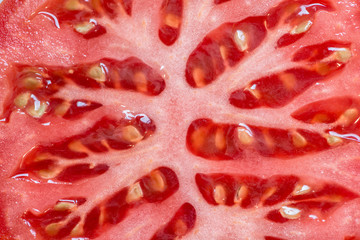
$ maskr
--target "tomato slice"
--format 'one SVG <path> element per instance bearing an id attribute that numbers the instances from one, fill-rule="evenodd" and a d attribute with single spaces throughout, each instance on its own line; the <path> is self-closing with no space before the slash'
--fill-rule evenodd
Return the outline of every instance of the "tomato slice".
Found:
<path id="1" fill-rule="evenodd" d="M 239 240 L 324 239 L 349 240 L 360 239 L 360 186 L 359 136 L 360 103 L 359 70 L 360 31 L 359 2 L 354 0 L 335 1 L 331 0 L 216 0 L 212 1 L 180 0 L 4 0 L 0 5 L 0 117 L 0 240 L 51 239 L 144 239 Z"/>

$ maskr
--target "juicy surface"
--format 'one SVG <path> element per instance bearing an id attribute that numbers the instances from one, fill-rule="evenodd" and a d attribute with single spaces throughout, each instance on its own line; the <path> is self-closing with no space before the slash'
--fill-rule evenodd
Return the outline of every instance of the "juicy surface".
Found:
<path id="1" fill-rule="evenodd" d="M 360 20 L 358 0 L 332 1 L 335 11 L 330 12 L 320 11 L 308 33 L 295 43 L 283 48 L 276 48 L 278 36 L 268 35 L 262 44 L 234 68 L 227 70 L 212 83 L 204 88 L 193 88 L 185 81 L 186 62 L 192 52 L 209 32 L 226 22 L 238 22 L 250 16 L 261 16 L 282 1 L 277 0 L 259 1 L 255 0 L 243 1 L 234 0 L 215 5 L 213 1 L 185 1 L 180 35 L 176 42 L 168 48 L 158 39 L 159 13 L 163 1 L 133 0 L 132 16 L 121 15 L 115 21 L 105 18 L 100 20 L 108 28 L 105 36 L 86 40 L 67 27 L 56 28 L 51 20 L 43 16 L 29 17 L 45 2 L 40 0 L 31 1 L 5 0 L 0 6 L 0 31 L 0 97 L 0 102 L 4 102 L 11 89 L 8 81 L 13 63 L 36 65 L 71 66 L 83 62 L 94 62 L 104 57 L 122 60 L 132 56 L 138 57 L 161 73 L 166 80 L 166 89 L 158 96 L 154 97 L 130 92 L 102 89 L 95 91 L 71 87 L 62 89 L 59 95 L 71 99 L 84 99 L 101 103 L 103 107 L 86 114 L 86 118 L 70 121 L 62 119 L 42 124 L 24 114 L 13 113 L 8 124 L 0 123 L 0 177 L 2 185 L 0 192 L 0 237 L 5 236 L 17 239 L 41 239 L 39 235 L 31 233 L 20 217 L 32 207 L 42 212 L 63 197 L 83 195 L 89 200 L 79 208 L 80 215 L 88 212 L 105 198 L 140 178 L 153 169 L 163 166 L 171 168 L 179 178 L 179 190 L 171 197 L 160 204 L 140 206 L 129 214 L 118 227 L 110 228 L 98 238 L 114 240 L 123 235 L 125 239 L 149 239 L 163 226 L 170 222 L 176 212 L 185 201 L 191 203 L 196 210 L 196 223 L 193 231 L 186 234 L 182 239 L 201 240 L 264 239 L 264 235 L 287 239 L 342 239 L 346 236 L 360 236 L 360 200 L 356 199 L 345 203 L 334 211 L 325 221 L 294 222 L 280 225 L 263 219 L 268 211 L 265 207 L 246 210 L 224 206 L 212 206 L 205 201 L 196 186 L 195 177 L 197 173 L 210 174 L 219 172 L 236 175 L 255 175 L 262 178 L 268 178 L 274 175 L 294 175 L 306 179 L 315 179 L 351 188 L 356 194 L 360 194 L 360 174 L 359 150 L 357 141 L 324 151 L 287 160 L 270 158 L 256 154 L 250 155 L 243 161 L 210 161 L 194 155 L 186 148 L 186 136 L 189 125 L 196 119 L 208 118 L 216 122 L 231 124 L 244 122 L 251 125 L 272 128 L 305 128 L 309 130 L 329 129 L 325 124 L 310 125 L 292 118 L 291 114 L 303 106 L 326 98 L 347 95 L 356 96 L 360 94 L 359 80 Z M 99 120 L 99 116 L 123 117 L 126 110 L 147 114 L 156 123 L 156 132 L 149 138 L 128 151 L 102 155 L 100 159 L 110 167 L 106 174 L 77 183 L 71 184 L 38 183 L 29 181 L 19 181 L 10 177 L 17 167 L 22 156 L 35 145 L 48 142 L 59 142 L 65 138 L 85 132 Z M 256 79 L 293 67 L 292 54 L 301 47 L 321 43 L 329 40 L 334 40 L 351 42 L 352 58 L 341 72 L 328 80 L 314 85 L 287 105 L 274 109 L 240 109 L 230 105 L 228 99 L 231 93 Z M 99 155 L 90 155 L 89 160 L 99 159 Z"/>

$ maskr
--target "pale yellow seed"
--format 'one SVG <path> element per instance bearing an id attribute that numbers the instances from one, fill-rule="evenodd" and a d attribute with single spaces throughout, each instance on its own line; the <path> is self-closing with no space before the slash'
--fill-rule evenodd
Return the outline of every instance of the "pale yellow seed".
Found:
<path id="1" fill-rule="evenodd" d="M 174 14 L 170 14 L 170 13 L 166 15 L 164 21 L 165 25 L 169 26 L 173 28 L 179 28 L 181 23 L 181 18 L 178 16 Z"/>
<path id="2" fill-rule="evenodd" d="M 219 128 L 216 130 L 215 137 L 215 144 L 216 148 L 218 148 L 220 150 L 224 150 L 226 147 L 226 137 L 223 129 Z"/>
<path id="3" fill-rule="evenodd" d="M 225 47 L 227 46 L 221 45 L 219 48 L 222 59 L 225 60 L 228 58 L 228 49 Z"/>
<path id="4" fill-rule="evenodd" d="M 296 196 L 301 195 L 303 195 L 308 193 L 311 192 L 312 188 L 311 190 L 310 186 L 306 185 L 297 185 L 294 189 L 293 193 L 291 194 Z"/>
<path id="5" fill-rule="evenodd" d="M 284 218 L 292 220 L 300 218 L 301 214 L 301 210 L 297 208 L 285 206 L 282 206 L 280 210 L 280 213 Z"/>
<path id="6" fill-rule="evenodd" d="M 31 95 L 29 92 L 24 92 L 26 93 L 22 93 L 17 96 L 14 100 L 14 102 L 15 106 L 21 109 L 24 109 L 28 103 L 30 99 Z"/>
<path id="7" fill-rule="evenodd" d="M 74 140 L 68 144 L 69 151 L 70 150 L 74 152 L 78 152 L 83 153 L 89 152 L 88 148 L 84 145 L 82 143 L 80 140 Z"/>
<path id="8" fill-rule="evenodd" d="M 143 197 L 143 192 L 141 186 L 139 182 L 133 184 L 128 190 L 126 198 L 126 202 L 129 203 L 135 202 L 139 200 Z"/>
<path id="9" fill-rule="evenodd" d="M 180 219 L 176 221 L 174 228 L 174 232 L 176 236 L 183 236 L 187 233 L 188 229 L 187 225 L 186 224 L 183 220 Z"/>
<path id="10" fill-rule="evenodd" d="M 292 141 L 294 146 L 298 148 L 302 148 L 306 146 L 308 143 L 305 137 L 303 136 L 299 133 L 295 131 L 295 132 L 292 133 Z"/>
<path id="11" fill-rule="evenodd" d="M 248 189 L 245 185 L 242 185 L 242 186 L 238 188 L 235 194 L 234 199 L 234 203 L 239 204 L 241 204 L 242 200 L 245 199 L 248 194 L 249 190 Z"/>
<path id="12" fill-rule="evenodd" d="M 71 103 L 67 101 L 63 101 L 61 104 L 56 107 L 54 111 L 55 115 L 60 116 L 64 116 L 71 106 Z"/>
<path id="13" fill-rule="evenodd" d="M 207 129 L 201 128 L 199 129 L 198 129 L 191 134 L 191 142 L 193 146 L 193 148 L 198 149 L 202 148 L 205 143 L 207 135 L 206 130 Z"/>
<path id="14" fill-rule="evenodd" d="M 141 133 L 135 126 L 129 125 L 124 127 L 121 129 L 122 139 L 130 143 L 137 143 L 141 141 L 144 137 Z"/>
<path id="15" fill-rule="evenodd" d="M 133 80 L 135 84 L 138 91 L 143 92 L 147 92 L 148 90 L 147 83 L 147 79 L 146 75 L 142 72 L 136 72 L 134 75 Z"/>
<path id="16" fill-rule="evenodd" d="M 65 7 L 66 9 L 72 11 L 80 10 L 84 9 L 84 5 L 79 2 L 79 0 L 68 0 L 67 2 L 66 0 Z"/>
<path id="17" fill-rule="evenodd" d="M 227 194 L 225 188 L 221 185 L 219 184 L 215 186 L 213 193 L 213 197 L 216 203 L 217 203 L 221 205 L 225 205 L 227 196 L 226 196 Z"/>
<path id="18" fill-rule="evenodd" d="M 343 142 L 343 140 L 339 137 L 331 135 L 326 135 L 326 139 L 328 144 L 333 147 L 341 145 Z"/>
<path id="19" fill-rule="evenodd" d="M 311 27 L 313 23 L 311 20 L 308 20 L 304 21 L 298 25 L 293 28 L 290 33 L 291 34 L 293 35 L 300 34 L 307 32 Z"/>
<path id="20" fill-rule="evenodd" d="M 251 145 L 254 141 L 254 139 L 252 135 L 249 131 L 249 130 L 243 127 L 238 127 L 237 130 L 237 135 L 239 140 L 241 144 L 246 145 Z"/>
<path id="21" fill-rule="evenodd" d="M 37 102 L 35 102 L 27 107 L 26 110 L 26 112 L 30 115 L 35 118 L 40 118 L 45 114 L 48 107 L 48 104 L 45 102 L 35 101 Z"/>
<path id="22" fill-rule="evenodd" d="M 56 236 L 59 232 L 62 226 L 62 224 L 58 223 L 52 223 L 48 225 L 47 225 L 45 229 L 45 233 L 46 232 L 48 236 Z"/>
<path id="23" fill-rule="evenodd" d="M 83 223 L 79 222 L 72 230 L 70 234 L 71 237 L 77 237 L 82 236 L 84 232 L 83 227 Z"/>
<path id="24" fill-rule="evenodd" d="M 100 209 L 99 224 L 100 226 L 104 224 L 106 220 L 106 209 L 103 204 L 102 206 L 101 204 Z"/>
<path id="25" fill-rule="evenodd" d="M 44 179 L 52 179 L 56 177 L 61 171 L 60 167 L 59 169 L 48 169 L 40 170 L 37 172 L 38 176 Z"/>
<path id="26" fill-rule="evenodd" d="M 264 193 L 261 198 L 260 202 L 262 203 L 266 201 L 269 198 L 277 191 L 277 187 L 271 187 L 267 189 L 266 189 Z"/>
<path id="27" fill-rule="evenodd" d="M 273 139 L 269 133 L 270 132 L 266 129 L 264 130 L 263 131 L 263 136 L 267 147 L 270 149 L 274 148 L 275 144 L 275 143 Z"/>
<path id="28" fill-rule="evenodd" d="M 202 68 L 196 67 L 195 69 L 194 67 L 192 74 L 193 74 L 193 78 L 197 87 L 202 87 L 206 85 L 205 78 L 205 74 Z"/>
<path id="29" fill-rule="evenodd" d="M 23 84 L 26 89 L 30 90 L 34 90 L 42 87 L 43 86 L 42 81 L 42 80 L 35 77 L 27 77 L 23 79 Z"/>
<path id="30" fill-rule="evenodd" d="M 260 99 L 262 95 L 261 95 L 260 91 L 259 91 L 256 89 L 254 89 L 250 87 L 247 87 L 243 90 L 246 91 L 247 91 L 251 93 L 256 99 Z"/>
<path id="31" fill-rule="evenodd" d="M 76 208 L 77 205 L 73 203 L 67 202 L 61 202 L 57 203 L 54 207 L 54 210 L 59 211 L 64 211 L 71 210 L 75 208 Z"/>
<path id="32" fill-rule="evenodd" d="M 74 27 L 75 31 L 79 32 L 77 33 L 85 34 L 89 33 L 95 26 L 93 23 L 89 22 L 84 22 L 82 23 L 76 24 Z"/>
<path id="33" fill-rule="evenodd" d="M 103 68 L 99 65 L 95 65 L 90 68 L 88 72 L 88 76 L 95 80 L 99 82 L 105 82 L 106 80 L 106 76 Z"/>
<path id="34" fill-rule="evenodd" d="M 354 108 L 349 108 L 351 109 L 347 109 L 339 118 L 338 117 L 337 124 L 343 126 L 348 126 L 355 122 L 359 117 L 359 113 L 358 109 Z"/>
<path id="35" fill-rule="evenodd" d="M 296 87 L 297 81 L 297 80 L 294 74 L 288 73 L 281 73 L 280 75 L 279 73 L 279 78 L 282 82 L 284 86 L 287 90 L 291 91 Z"/>
<path id="36" fill-rule="evenodd" d="M 340 48 L 336 51 L 335 56 L 335 58 L 339 61 L 345 63 L 349 61 L 352 56 L 351 50 L 347 48 Z"/>
<path id="37" fill-rule="evenodd" d="M 237 30 L 234 35 L 234 40 L 236 44 L 240 51 L 245 51 L 249 48 L 248 44 L 248 40 L 246 34 L 241 30 Z"/>
<path id="38" fill-rule="evenodd" d="M 331 71 L 329 64 L 324 62 L 318 62 L 320 63 L 316 63 L 314 67 L 315 67 L 316 72 L 323 76 L 327 75 L 328 73 L 329 75 L 330 69 Z"/>
<path id="39" fill-rule="evenodd" d="M 166 183 L 163 175 L 160 171 L 156 170 L 156 171 L 150 173 L 150 177 L 152 181 L 151 182 L 151 187 L 153 191 L 162 192 L 166 190 Z"/>

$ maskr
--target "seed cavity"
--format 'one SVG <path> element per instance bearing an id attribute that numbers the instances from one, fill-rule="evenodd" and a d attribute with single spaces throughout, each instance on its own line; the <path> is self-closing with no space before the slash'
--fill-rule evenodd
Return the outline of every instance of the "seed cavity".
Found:
<path id="1" fill-rule="evenodd" d="M 126 201 L 127 203 L 131 203 L 135 202 L 139 200 L 143 197 L 143 192 L 141 186 L 139 182 L 136 182 L 136 183 L 130 186 L 128 190 L 127 196 L 126 197 Z"/>
<path id="2" fill-rule="evenodd" d="M 301 210 L 297 208 L 285 206 L 282 206 L 280 210 L 280 213 L 284 218 L 292 220 L 300 218 L 301 214 Z"/>

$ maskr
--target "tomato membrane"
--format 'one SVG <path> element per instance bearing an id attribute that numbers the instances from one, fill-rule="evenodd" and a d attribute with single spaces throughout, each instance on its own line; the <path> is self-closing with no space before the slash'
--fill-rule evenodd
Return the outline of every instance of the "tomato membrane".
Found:
<path id="1" fill-rule="evenodd" d="M 251 239 L 336 239 L 347 240 L 360 238 L 360 226 L 359 101 L 359 42 L 360 6 L 357 1 L 309 0 L 269 1 L 217 0 L 211 1 L 157 0 L 62 0 L 50 1 L 5 0 L 0 6 L 0 107 L 0 177 L 2 184 L 0 192 L 0 239 L 154 239 L 228 240 Z"/>

